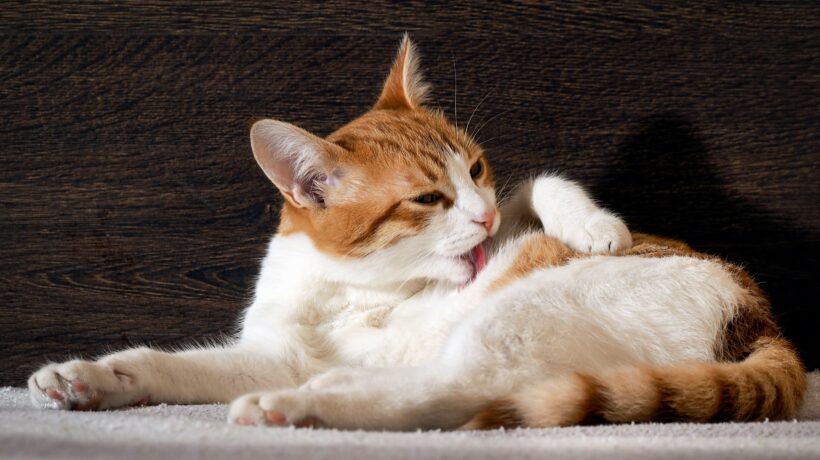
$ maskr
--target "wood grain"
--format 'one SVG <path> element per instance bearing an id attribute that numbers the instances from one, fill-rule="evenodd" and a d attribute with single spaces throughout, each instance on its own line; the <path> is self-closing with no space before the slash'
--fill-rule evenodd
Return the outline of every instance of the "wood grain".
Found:
<path id="1" fill-rule="evenodd" d="M 374 100 L 403 30 L 414 32 L 439 106 L 453 116 L 455 65 L 459 123 L 464 125 L 477 105 L 469 127 L 486 145 L 502 185 L 546 169 L 558 169 L 590 186 L 600 200 L 625 216 L 635 229 L 683 238 L 700 248 L 745 264 L 771 294 L 781 322 L 811 367 L 820 366 L 820 350 L 816 345 L 817 266 L 820 243 L 820 143 L 818 139 L 820 96 L 820 18 L 813 2 L 701 4 L 653 9 L 634 1 L 602 7 L 522 2 L 458 5 L 448 3 L 353 6 L 333 0 L 320 7 L 310 4 L 208 2 L 207 7 L 168 2 L 7 3 L 0 14 L 0 349 L 4 350 L 0 383 L 20 385 L 38 364 L 80 354 L 88 356 L 140 342 L 168 346 L 230 333 L 250 296 L 259 261 L 277 220 L 278 196 L 253 163 L 246 134 L 251 121 L 264 116 L 282 118 L 324 135 L 368 108 Z"/>
<path id="2" fill-rule="evenodd" d="M 238 2 L 223 0 L 200 2 L 184 2 L 151 0 L 138 2 L 29 0 L 6 2 L 9 6 L 0 11 L 0 29 L 16 33 L 68 31 L 73 32 L 89 30 L 117 34 L 209 34 L 262 33 L 356 35 L 373 34 L 381 35 L 407 31 L 417 35 L 431 32 L 456 34 L 460 36 L 520 38 L 525 34 L 560 36 L 583 34 L 590 36 L 629 37 L 635 33 L 670 34 L 711 34 L 717 36 L 741 38 L 759 38 L 763 36 L 791 36 L 796 32 L 817 32 L 818 11 L 815 2 L 790 0 L 756 3 L 698 1 L 650 4 L 634 1 L 609 2 L 523 1 L 486 1 L 454 2 L 450 1 L 406 2 L 372 1 L 359 3 L 341 0 L 314 2 Z"/>

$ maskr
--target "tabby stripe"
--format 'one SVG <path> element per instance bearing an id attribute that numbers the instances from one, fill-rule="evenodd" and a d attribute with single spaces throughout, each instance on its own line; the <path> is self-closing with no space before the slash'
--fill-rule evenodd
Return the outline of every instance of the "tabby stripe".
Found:
<path id="1" fill-rule="evenodd" d="M 445 161 L 441 158 L 440 158 L 439 154 L 426 149 L 421 149 L 418 153 L 422 154 L 424 157 L 433 163 L 440 169 L 445 172 L 447 168 Z"/>
<path id="2" fill-rule="evenodd" d="M 358 245 L 370 240 L 374 237 L 381 226 L 386 222 L 390 220 L 402 203 L 400 200 L 392 205 L 383 213 L 379 217 L 372 221 L 368 227 L 349 243 L 351 245 Z"/>
<path id="3" fill-rule="evenodd" d="M 415 165 L 425 176 L 431 183 L 437 183 L 439 180 L 439 175 L 437 174 L 431 169 L 423 162 L 420 162 Z"/>
<path id="4" fill-rule="evenodd" d="M 482 411 L 466 428 L 487 429 L 524 427 L 526 425 L 524 417 L 518 410 L 514 402 L 509 400 L 501 399 L 492 402 L 482 410 Z"/>
<path id="5" fill-rule="evenodd" d="M 765 396 L 762 396 L 765 390 L 762 383 L 759 379 L 759 376 L 750 374 L 745 376 L 746 385 L 740 388 L 741 392 L 745 393 L 746 405 L 747 410 L 745 414 L 744 421 L 748 421 L 757 420 L 764 409 L 765 403 Z"/>
<path id="6" fill-rule="evenodd" d="M 720 388 L 719 394 L 720 398 L 717 410 L 710 421 L 721 422 L 735 420 L 739 414 L 738 398 L 740 390 L 737 383 L 725 374 L 720 374 L 720 378 L 716 380 Z"/>
<path id="7" fill-rule="evenodd" d="M 583 383 L 584 390 L 586 396 L 581 408 L 580 419 L 570 423 L 585 425 L 595 425 L 605 423 L 604 412 L 609 405 L 609 401 L 605 394 L 604 387 L 597 379 L 590 375 L 586 374 L 578 374 L 578 376 Z"/>

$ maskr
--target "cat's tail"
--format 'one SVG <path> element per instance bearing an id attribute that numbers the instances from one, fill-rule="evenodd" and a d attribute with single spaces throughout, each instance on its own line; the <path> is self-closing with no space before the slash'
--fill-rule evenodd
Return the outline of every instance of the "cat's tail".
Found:
<path id="1" fill-rule="evenodd" d="M 766 337 L 757 339 L 748 357 L 741 362 L 698 362 L 665 367 L 621 368 L 594 374 L 574 373 L 530 386 L 506 398 L 490 403 L 463 428 L 469 429 L 486 429 L 502 427 L 547 427 L 583 424 L 661 421 L 742 421 L 789 418 L 794 416 L 805 393 L 806 380 L 805 371 L 793 346 L 783 338 Z"/>

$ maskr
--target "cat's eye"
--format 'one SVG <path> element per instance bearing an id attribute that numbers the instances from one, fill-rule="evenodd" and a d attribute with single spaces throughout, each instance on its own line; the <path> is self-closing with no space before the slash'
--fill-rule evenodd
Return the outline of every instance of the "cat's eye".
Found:
<path id="1" fill-rule="evenodd" d="M 444 197 L 439 193 L 431 193 L 427 194 L 421 195 L 412 200 L 420 204 L 426 204 L 424 205 L 434 204 L 441 200 Z"/>
<path id="2" fill-rule="evenodd" d="M 476 161 L 473 165 L 472 165 L 469 171 L 471 178 L 475 179 L 476 178 L 481 175 L 481 174 L 483 170 L 483 165 L 481 160 Z"/>

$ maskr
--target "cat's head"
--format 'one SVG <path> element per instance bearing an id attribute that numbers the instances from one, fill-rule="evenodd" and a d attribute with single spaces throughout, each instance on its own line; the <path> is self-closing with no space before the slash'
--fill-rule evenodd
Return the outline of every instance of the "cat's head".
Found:
<path id="1" fill-rule="evenodd" d="M 377 270 L 379 278 L 388 282 L 400 282 L 416 278 L 447 280 L 459 284 L 467 283 L 481 267 L 483 254 L 476 247 L 498 230 L 500 217 L 496 205 L 493 174 L 481 148 L 465 131 L 454 126 L 439 112 L 424 107 L 427 88 L 421 77 L 413 44 L 405 37 L 378 101 L 371 110 L 323 139 L 291 124 L 275 120 L 260 120 L 250 129 L 254 156 L 266 175 L 282 193 L 284 201 L 278 235 L 303 234 L 310 238 L 317 249 L 337 260 L 354 262 L 362 270 Z"/>

